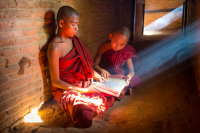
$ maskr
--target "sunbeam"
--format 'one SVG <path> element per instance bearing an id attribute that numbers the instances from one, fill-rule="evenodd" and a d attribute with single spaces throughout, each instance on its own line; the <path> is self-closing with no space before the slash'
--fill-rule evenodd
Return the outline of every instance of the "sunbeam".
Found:
<path id="1" fill-rule="evenodd" d="M 160 18 L 148 25 L 144 27 L 144 35 L 160 34 L 159 33 L 159 32 L 154 33 L 153 31 L 158 31 L 169 25 L 179 19 L 182 18 L 183 5 L 181 5 L 181 6 L 175 9 L 169 13 Z"/>
<path id="2" fill-rule="evenodd" d="M 137 54 L 139 59 L 140 67 L 139 72 L 138 72 L 140 76 L 144 76 L 145 75 L 144 79 L 146 80 L 180 63 L 188 59 L 198 53 L 193 51 L 196 50 L 197 44 L 200 40 L 199 36 L 198 38 L 199 32 L 198 34 L 199 27 L 198 29 L 197 25 L 199 21 L 194 23 L 187 27 L 187 35 L 186 33 L 185 37 L 183 33 L 178 33 L 163 40 L 158 42 L 152 46 L 149 47 L 142 51 Z"/>

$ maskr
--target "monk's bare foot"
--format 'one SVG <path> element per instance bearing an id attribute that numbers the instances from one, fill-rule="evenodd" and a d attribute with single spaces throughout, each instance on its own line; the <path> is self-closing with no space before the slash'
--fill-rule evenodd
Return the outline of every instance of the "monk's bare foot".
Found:
<path id="1" fill-rule="evenodd" d="M 116 97 L 114 97 L 115 101 L 120 101 L 121 99 L 122 98 Z"/>
<path id="2" fill-rule="evenodd" d="M 131 95 L 132 91 L 132 88 L 128 86 L 127 89 L 126 93 L 124 94 L 127 95 Z"/>

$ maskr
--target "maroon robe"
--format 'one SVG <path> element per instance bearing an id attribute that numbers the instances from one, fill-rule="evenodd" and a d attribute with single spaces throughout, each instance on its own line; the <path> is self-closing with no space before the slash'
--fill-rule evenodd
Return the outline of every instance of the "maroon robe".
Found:
<path id="1" fill-rule="evenodd" d="M 122 49 L 118 51 L 109 50 L 102 54 L 102 57 L 99 64 L 100 67 L 106 70 L 112 75 L 120 74 L 127 75 L 129 72 L 127 67 L 126 66 L 126 61 L 128 58 L 132 58 L 133 63 L 134 67 L 135 74 L 131 79 L 130 84 L 129 84 L 131 88 L 138 86 L 140 83 L 140 79 L 136 72 L 138 68 L 137 57 L 135 49 L 129 44 L 125 44 L 127 45 Z"/>
<path id="2" fill-rule="evenodd" d="M 91 78 L 92 78 L 94 74 L 93 65 L 93 61 L 92 56 L 88 49 L 84 46 L 82 42 L 78 37 L 74 36 L 75 37 L 71 38 L 74 46 L 72 50 L 64 57 L 59 59 L 59 65 L 60 79 L 72 85 L 79 87 L 84 88 L 88 87 L 91 83 L 90 77 Z M 99 94 L 81 94 L 75 91 L 66 91 L 62 89 L 58 88 L 57 88 L 52 85 L 51 90 L 55 100 L 58 102 L 61 107 L 65 112 L 69 113 L 72 118 L 73 121 L 85 127 L 91 126 L 92 122 L 92 116 L 94 112 L 96 113 L 100 113 L 102 112 L 98 112 L 97 107 L 92 105 L 92 103 L 88 104 L 83 100 L 80 100 L 80 97 L 75 98 L 71 96 L 75 96 L 82 95 L 89 97 L 93 97 L 97 96 L 102 99 L 103 102 L 105 107 L 105 110 L 109 108 L 114 102 L 114 98 L 110 96 L 106 96 Z M 76 103 L 74 102 L 78 103 L 80 104 L 74 104 Z"/>

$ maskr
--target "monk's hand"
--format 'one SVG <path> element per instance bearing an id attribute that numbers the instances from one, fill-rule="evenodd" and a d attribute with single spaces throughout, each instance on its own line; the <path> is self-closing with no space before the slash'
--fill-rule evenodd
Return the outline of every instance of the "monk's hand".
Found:
<path id="1" fill-rule="evenodd" d="M 105 79 L 107 79 L 111 76 L 109 72 L 103 69 L 102 69 L 100 74 L 102 78 L 103 77 Z"/>
<path id="2" fill-rule="evenodd" d="M 93 79 L 94 79 L 100 82 L 101 84 L 102 80 L 106 82 L 106 79 L 105 78 L 100 76 L 97 72 L 94 72 L 94 74 Z"/>
<path id="3" fill-rule="evenodd" d="M 118 99 L 124 98 L 124 94 L 126 93 L 125 87 L 121 92 L 118 98 L 120 98 Z"/>
<path id="4" fill-rule="evenodd" d="M 95 86 L 98 84 L 97 83 L 90 85 L 88 88 L 87 86 L 88 91 L 84 93 L 101 93 L 101 91 L 97 91 L 99 90 L 95 89 Z"/>
<path id="5" fill-rule="evenodd" d="M 131 77 L 132 76 L 128 75 L 122 78 L 126 79 L 127 84 L 125 85 L 128 86 L 129 85 L 131 78 Z"/>
<path id="6" fill-rule="evenodd" d="M 98 93 L 98 94 L 103 92 L 99 91 L 93 87 L 94 88 L 90 88 L 87 93 Z"/>
<path id="7" fill-rule="evenodd" d="M 94 84 L 93 84 L 86 88 L 82 88 L 76 87 L 76 91 L 78 91 L 82 93 L 102 93 L 102 92 L 97 90 L 96 88 L 95 90 L 95 86 L 98 84 L 96 83 Z"/>

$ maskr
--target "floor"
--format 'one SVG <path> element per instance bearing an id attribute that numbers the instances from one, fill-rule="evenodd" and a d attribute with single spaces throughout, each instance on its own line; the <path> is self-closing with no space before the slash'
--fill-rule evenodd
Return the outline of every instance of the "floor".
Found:
<path id="1" fill-rule="evenodd" d="M 146 73 L 141 73 L 145 63 L 145 61 L 141 61 L 142 63 L 140 67 L 139 73 L 141 77 L 141 82 L 140 86 L 133 88 L 133 93 L 124 97 L 125 98 L 118 101 L 116 101 L 114 106 L 110 108 L 105 112 L 93 118 L 93 123 L 91 127 L 87 128 L 79 128 L 72 122 L 70 117 L 59 107 L 57 103 L 53 100 L 48 101 L 42 109 L 38 113 L 43 121 L 42 123 L 24 123 L 16 127 L 12 131 L 12 133 L 64 133 L 68 132 L 79 133 L 79 132 L 84 133 L 92 132 L 99 133 L 122 133 L 120 132 L 129 133 L 177 133 L 200 133 L 200 99 L 199 99 L 190 59 L 187 59 L 165 69 L 162 67 L 167 65 L 166 64 L 161 67 L 154 69 Z M 142 41 L 138 42 L 134 42 L 133 46 L 137 48 L 138 54 L 151 46 L 158 45 L 159 40 L 155 40 L 151 39 L 151 41 L 147 40 Z M 174 62 L 176 60 L 170 60 L 168 63 Z M 142 56 L 138 56 L 139 62 Z M 156 73 L 157 70 L 160 73 Z"/>

